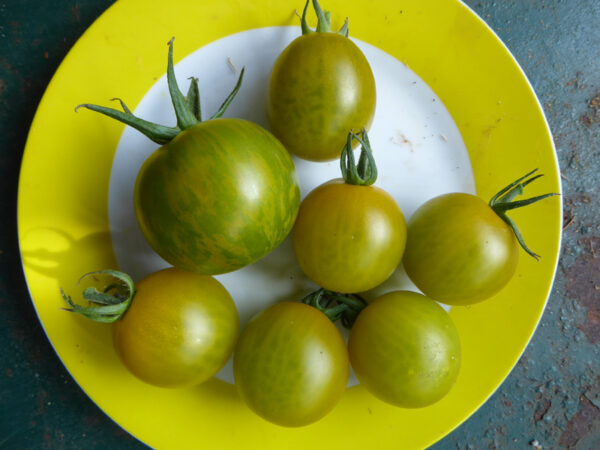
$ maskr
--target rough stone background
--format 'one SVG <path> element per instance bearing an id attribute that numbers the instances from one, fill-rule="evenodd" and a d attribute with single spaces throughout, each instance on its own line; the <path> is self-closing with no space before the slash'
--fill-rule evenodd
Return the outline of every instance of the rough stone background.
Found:
<path id="1" fill-rule="evenodd" d="M 496 31 L 523 67 L 541 100 L 554 136 L 562 173 L 565 218 L 562 254 L 552 295 L 538 330 L 515 369 L 485 405 L 454 432 L 433 447 L 438 450 L 453 449 L 557 448 L 600 449 L 600 196 L 600 0 L 469 0 L 465 1 Z M 116 425 L 89 400 L 64 369 L 44 335 L 31 305 L 20 264 L 15 221 L 18 172 L 28 129 L 45 87 L 68 50 L 96 17 L 114 2 L 110 0 L 56 0 L 52 2 L 9 0 L 0 3 L 0 347 L 0 449 L 119 448 L 138 449 L 146 448 Z"/>

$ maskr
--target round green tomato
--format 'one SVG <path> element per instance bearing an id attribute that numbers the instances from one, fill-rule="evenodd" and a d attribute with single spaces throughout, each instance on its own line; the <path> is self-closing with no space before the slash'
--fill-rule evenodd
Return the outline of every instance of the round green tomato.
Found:
<path id="1" fill-rule="evenodd" d="M 299 264 L 305 274 L 321 287 L 330 290 L 345 293 L 361 292 L 376 287 L 387 279 L 399 265 L 404 250 L 406 238 L 406 227 L 403 214 L 394 199 L 384 190 L 374 186 L 363 186 L 347 184 L 340 178 L 321 185 L 312 191 L 302 202 L 292 234 L 294 250 Z"/>
<path id="2" fill-rule="evenodd" d="M 146 160 L 140 171 L 136 182 L 134 203 L 137 219 L 143 234 L 153 249 L 170 264 L 185 270 L 206 274 L 218 274 L 233 271 L 254 262 L 277 247 L 289 233 L 293 225 L 300 202 L 300 194 L 294 165 L 287 151 L 275 137 L 258 125 L 239 119 L 212 119 L 184 130 L 170 142 L 157 150 Z"/>
<path id="3" fill-rule="evenodd" d="M 407 274 L 423 293 L 443 303 L 454 305 L 466 305 L 481 301 L 495 294 L 506 285 L 515 272 L 518 260 L 518 243 L 511 228 L 481 199 L 473 195 L 462 193 L 452 193 L 435 197 L 419 207 L 408 222 L 408 233 L 406 250 L 403 261 Z"/>
<path id="4" fill-rule="evenodd" d="M 455 382 L 461 364 L 461 353 L 459 337 L 455 326 L 449 315 L 435 301 L 417 293 L 406 291 L 394 291 L 379 297 L 360 312 L 350 332 L 348 346 L 352 366 L 361 384 L 374 395 L 385 402 L 398 406 L 409 408 L 423 407 L 435 403 L 448 393 Z"/>
<path id="5" fill-rule="evenodd" d="M 272 131 L 282 142 L 288 150 L 299 157 L 315 161 L 323 161 L 339 158 L 350 129 L 358 130 L 369 127 L 374 116 L 376 101 L 375 81 L 370 66 L 360 49 L 348 38 L 333 32 L 315 32 L 297 37 L 281 54 L 273 67 L 268 93 L 267 114 Z"/>
<path id="6" fill-rule="evenodd" d="M 223 286 L 212 277 L 183 271 L 174 267 L 151 274 L 136 284 L 134 297 L 124 316 L 113 324 L 113 343 L 122 362 L 137 377 L 147 383 L 162 387 L 188 386 L 203 382 L 217 373 L 226 363 L 233 351 L 239 329 L 238 315 L 234 302 Z"/>
<path id="7" fill-rule="evenodd" d="M 335 325 L 322 313 L 315 308 L 301 303 L 284 302 L 273 305 L 250 320 L 240 335 L 234 354 L 234 379 L 243 400 L 253 411 L 265 419 L 279 425 L 293 427 L 307 425 L 325 416 L 338 402 L 345 390 L 349 372 L 348 352 L 344 340 Z"/>

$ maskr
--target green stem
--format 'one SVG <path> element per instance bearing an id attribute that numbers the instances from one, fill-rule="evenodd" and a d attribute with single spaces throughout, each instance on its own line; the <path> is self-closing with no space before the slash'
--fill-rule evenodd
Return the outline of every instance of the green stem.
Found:
<path id="1" fill-rule="evenodd" d="M 111 270 L 102 270 L 86 274 L 79 280 L 78 285 L 84 278 L 91 277 L 98 281 L 95 276 L 100 275 L 107 275 L 111 278 L 110 283 L 102 287 L 101 291 L 94 287 L 89 287 L 83 290 L 83 298 L 89 301 L 92 306 L 81 306 L 74 302 L 70 296 L 67 296 L 61 288 L 60 291 L 63 298 L 70 307 L 64 310 L 80 314 L 92 320 L 105 323 L 111 323 L 121 318 L 125 313 L 129 307 L 135 293 L 134 284 L 130 276 L 122 272 Z"/>
<path id="2" fill-rule="evenodd" d="M 175 137 L 182 131 L 177 127 L 168 127 L 150 122 L 135 116 L 129 112 L 124 112 L 114 109 L 92 104 L 81 104 L 76 107 L 75 111 L 82 107 L 98 112 L 126 124 L 139 131 L 153 141 L 160 145 L 164 145 L 171 141 Z"/>
<path id="3" fill-rule="evenodd" d="M 188 106 L 186 98 L 180 90 L 177 83 L 174 71 L 173 56 L 173 44 L 174 38 L 172 38 L 168 43 L 169 48 L 168 53 L 167 76 L 168 87 L 170 95 L 177 119 L 178 127 L 183 130 L 197 124 L 198 122 L 192 110 Z"/>
<path id="4" fill-rule="evenodd" d="M 526 199 L 514 201 L 515 197 L 523 194 L 525 186 L 543 176 L 542 174 L 532 176 L 538 169 L 536 168 L 527 174 L 521 177 L 502 189 L 490 199 L 489 205 L 499 217 L 507 223 L 512 230 L 519 244 L 527 253 L 535 259 L 539 260 L 540 256 L 531 250 L 526 244 L 520 232 L 515 223 L 506 213 L 507 211 L 529 205 L 549 197 L 559 195 L 556 193 L 550 193 L 541 195 Z"/>
<path id="5" fill-rule="evenodd" d="M 301 23 L 302 33 L 303 35 L 313 33 L 313 31 L 309 26 L 306 19 L 306 15 L 309 7 L 310 0 L 306 0 L 305 6 L 301 17 Z"/>
<path id="6" fill-rule="evenodd" d="M 187 93 L 185 98 L 187 106 L 194 115 L 197 121 L 200 122 L 202 121 L 201 107 L 199 90 L 198 83 L 198 79 L 194 77 L 190 77 L 190 85 Z"/>
<path id="7" fill-rule="evenodd" d="M 115 109 L 92 104 L 82 104 L 76 107 L 75 111 L 82 107 L 98 112 L 132 127 L 139 131 L 153 141 L 161 145 L 167 144 L 182 131 L 195 125 L 202 121 L 201 112 L 200 98 L 197 78 L 192 77 L 186 97 L 179 89 L 175 76 L 173 62 L 173 38 L 168 42 L 167 81 L 170 95 L 177 119 L 177 127 L 169 127 L 153 123 L 137 117 L 130 110 L 121 99 L 112 99 L 120 102 L 123 112 Z M 236 86 L 211 119 L 221 117 L 235 97 L 241 86 L 244 70 L 242 70 Z"/>
<path id="8" fill-rule="evenodd" d="M 355 185 L 368 186 L 373 184 L 377 178 L 377 169 L 370 144 L 366 131 L 363 129 L 358 135 L 351 131 L 349 132 L 346 145 L 342 151 L 340 159 L 340 166 L 343 177 L 346 183 Z M 361 144 L 361 153 L 359 159 L 358 165 L 356 165 L 353 149 L 353 141 L 356 140 Z"/>
<path id="9" fill-rule="evenodd" d="M 331 17 L 329 11 L 323 11 L 320 6 L 317 0 L 313 0 L 313 6 L 317 15 L 318 20 L 316 30 L 318 32 L 331 32 Z"/>
<path id="10" fill-rule="evenodd" d="M 323 313 L 333 322 L 341 320 L 343 326 L 350 330 L 360 312 L 367 306 L 366 300 L 357 294 L 344 294 L 320 288 L 304 297 L 301 302 L 314 307 Z"/>
<path id="11" fill-rule="evenodd" d="M 348 37 L 349 35 L 349 20 L 350 19 L 346 18 L 342 27 L 338 30 L 338 34 L 340 34 L 345 37 Z"/>
<path id="12" fill-rule="evenodd" d="M 245 70 L 245 66 L 241 71 L 237 82 L 234 88 L 219 108 L 211 118 L 212 119 L 221 117 L 226 111 L 228 107 L 235 97 L 239 90 L 241 86 Z"/>
<path id="13" fill-rule="evenodd" d="M 319 32 L 331 32 L 331 11 L 323 10 L 317 0 L 312 0 L 313 7 L 317 16 L 317 25 L 316 30 L 312 30 L 307 23 L 306 17 L 310 0 L 306 0 L 305 6 L 301 18 L 302 35 L 313 33 L 314 31 Z M 342 27 L 336 32 L 348 38 L 348 19 L 347 17 Z"/>

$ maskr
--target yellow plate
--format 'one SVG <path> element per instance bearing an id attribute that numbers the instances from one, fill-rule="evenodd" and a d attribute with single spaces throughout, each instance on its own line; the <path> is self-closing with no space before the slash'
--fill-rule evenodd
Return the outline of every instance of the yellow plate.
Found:
<path id="1" fill-rule="evenodd" d="M 541 262 L 522 256 L 514 279 L 497 297 L 476 306 L 452 308 L 451 314 L 459 329 L 465 358 L 457 384 L 446 398 L 430 407 L 414 411 L 394 408 L 376 400 L 359 386 L 348 389 L 340 404 L 328 417 L 313 425 L 298 429 L 278 428 L 253 415 L 240 401 L 232 385 L 217 380 L 186 390 L 164 390 L 142 384 L 127 373 L 113 352 L 109 327 L 80 320 L 60 310 L 59 286 L 73 286 L 83 272 L 116 266 L 108 225 L 107 197 L 112 160 L 123 126 L 115 121 L 101 120 L 94 114 L 73 114 L 73 107 L 84 100 L 101 104 L 121 92 L 133 108 L 165 71 L 165 44 L 173 34 L 177 35 L 176 60 L 219 38 L 254 27 L 298 25 L 294 11 L 302 2 L 242 2 L 230 0 L 152 2 L 151 8 L 144 0 L 123 0 L 116 3 L 90 27 L 67 56 L 48 87 L 32 125 L 23 160 L 18 199 L 19 238 L 27 281 L 39 318 L 61 361 L 96 404 L 133 435 L 154 448 L 254 448 L 271 449 L 341 448 L 421 448 L 440 439 L 474 412 L 505 378 L 525 348 L 539 320 L 550 291 L 558 257 L 562 217 L 560 199 L 554 198 L 513 214 L 532 249 L 543 255 Z M 382 49 L 408 65 L 437 93 L 452 115 L 468 148 L 478 194 L 487 200 L 498 188 L 538 166 L 546 175 L 530 193 L 560 192 L 560 177 L 550 132 L 533 90 L 511 54 L 489 28 L 461 2 L 453 0 L 422 1 L 412 0 L 375 2 L 328 0 L 324 6 L 333 11 L 333 24 L 341 24 L 346 14 L 351 18 L 351 35 Z"/>

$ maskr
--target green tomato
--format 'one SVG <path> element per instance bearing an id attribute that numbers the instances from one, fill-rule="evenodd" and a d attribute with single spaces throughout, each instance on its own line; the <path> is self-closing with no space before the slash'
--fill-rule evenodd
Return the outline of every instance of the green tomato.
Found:
<path id="1" fill-rule="evenodd" d="M 427 406 L 436 402 L 446 395 L 454 384 L 458 374 L 461 362 L 461 352 L 458 332 L 449 315 L 435 301 L 417 293 L 405 291 L 394 291 L 377 298 L 360 312 L 350 332 L 348 346 L 352 366 L 361 384 L 376 397 L 390 404 L 407 408 L 415 408 Z"/>
<path id="2" fill-rule="evenodd" d="M 283 302 L 269 307 L 250 320 L 240 335 L 234 354 L 234 379 L 243 400 L 253 411 L 265 419 L 279 425 L 291 427 L 303 426 L 316 421 L 331 411 L 338 402 L 345 390 L 349 372 L 348 354 L 344 340 L 335 325 L 322 313 L 313 307 L 301 303 Z"/>
<path id="3" fill-rule="evenodd" d="M 409 221 L 407 243 L 403 263 L 409 277 L 423 293 L 443 303 L 454 305 L 468 305 L 484 300 L 496 293 L 506 285 L 515 272 L 518 260 L 518 244 L 513 231 L 509 225 L 503 220 L 481 199 L 473 195 L 462 193 L 452 193 L 436 197 L 428 201 L 418 208 Z"/>
<path id="4" fill-rule="evenodd" d="M 231 355 L 238 335 L 239 325 L 238 314 L 232 298 L 223 286 L 212 277 L 170 268 L 151 274 L 136 284 L 134 297 L 124 315 L 113 323 L 113 342 L 118 355 L 129 371 L 144 382 L 161 387 L 177 387 L 198 384 L 215 375 L 225 364 Z"/>
<path id="5" fill-rule="evenodd" d="M 463 193 L 450 193 L 433 198 L 419 207 L 409 221 L 407 244 L 404 261 L 407 274 L 424 294 L 444 303 L 454 305 L 468 305 L 487 299 L 502 289 L 514 275 L 518 260 L 518 245 L 537 261 L 540 257 L 526 245 L 514 221 L 507 215 L 508 211 L 530 205 L 558 194 L 548 193 L 520 200 L 513 200 L 522 194 L 526 186 L 543 176 L 534 169 L 502 189 L 486 203 L 476 196 Z"/>
<path id="6" fill-rule="evenodd" d="M 290 152 L 302 158 L 314 161 L 332 160 L 339 157 L 350 129 L 368 129 L 373 119 L 376 103 L 376 94 L 374 77 L 367 60 L 362 52 L 349 38 L 333 32 L 314 32 L 297 37 L 278 57 L 271 74 L 268 94 L 267 113 L 271 129 Z"/>
<path id="7" fill-rule="evenodd" d="M 218 274 L 232 271 L 254 262 L 277 247 L 289 233 L 294 223 L 300 202 L 300 194 L 294 165 L 286 150 L 276 138 L 258 125 L 239 119 L 212 119 L 184 130 L 166 145 L 160 148 L 147 159 L 140 171 L 136 183 L 134 200 L 136 216 L 142 232 L 153 249 L 168 262 L 180 268 L 205 274 Z"/>
<path id="8" fill-rule="evenodd" d="M 400 263 L 406 242 L 406 227 L 403 214 L 394 199 L 383 189 L 373 186 L 365 186 L 349 184 L 342 179 L 336 179 L 321 185 L 312 191 L 302 202 L 292 234 L 294 250 L 298 262 L 304 273 L 318 285 L 329 290 L 345 293 L 362 292 L 378 286 L 390 276 Z"/>

